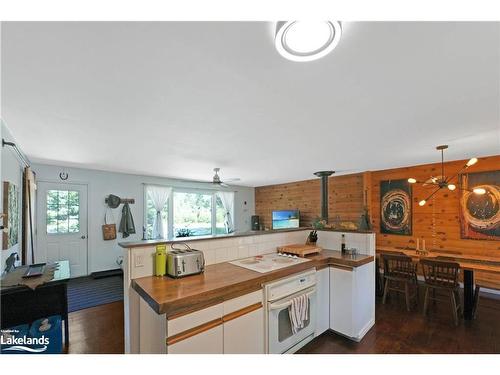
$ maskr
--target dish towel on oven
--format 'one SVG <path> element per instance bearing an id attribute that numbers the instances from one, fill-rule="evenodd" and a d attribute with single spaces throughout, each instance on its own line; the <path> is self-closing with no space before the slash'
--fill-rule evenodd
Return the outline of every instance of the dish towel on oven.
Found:
<path id="1" fill-rule="evenodd" d="M 308 319 L 309 305 L 309 300 L 306 294 L 303 294 L 293 298 L 289 307 L 289 316 L 292 330 L 293 334 L 295 334 L 304 327 L 305 323 Z"/>

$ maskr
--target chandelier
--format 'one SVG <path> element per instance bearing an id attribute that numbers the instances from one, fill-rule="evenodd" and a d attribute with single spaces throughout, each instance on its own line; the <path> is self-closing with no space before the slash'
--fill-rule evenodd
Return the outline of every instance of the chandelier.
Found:
<path id="1" fill-rule="evenodd" d="M 424 206 L 430 198 L 434 196 L 439 190 L 446 188 L 453 192 L 456 188 L 457 190 L 457 185 L 452 182 L 458 175 L 470 167 L 477 163 L 478 159 L 476 158 L 472 158 L 463 166 L 459 172 L 450 177 L 446 177 L 445 173 L 444 162 L 444 152 L 448 147 L 448 145 L 440 145 L 435 148 L 441 152 L 441 176 L 431 176 L 430 179 L 424 182 L 418 180 L 414 178 L 408 178 L 408 182 L 411 184 L 421 184 L 424 186 L 433 186 L 437 188 L 425 199 L 419 201 L 419 206 Z M 462 187 L 458 187 L 461 190 L 469 191 L 474 193 L 478 195 L 482 195 L 486 194 L 486 190 L 483 188 L 473 188 L 472 190 L 466 189 Z"/>

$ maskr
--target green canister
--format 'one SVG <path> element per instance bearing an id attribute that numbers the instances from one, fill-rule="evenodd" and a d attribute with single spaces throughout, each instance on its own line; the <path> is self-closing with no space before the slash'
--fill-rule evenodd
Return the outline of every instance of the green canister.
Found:
<path id="1" fill-rule="evenodd" d="M 164 276 L 166 273 L 166 262 L 167 256 L 166 249 L 166 245 L 157 245 L 156 247 L 155 260 L 155 276 Z"/>

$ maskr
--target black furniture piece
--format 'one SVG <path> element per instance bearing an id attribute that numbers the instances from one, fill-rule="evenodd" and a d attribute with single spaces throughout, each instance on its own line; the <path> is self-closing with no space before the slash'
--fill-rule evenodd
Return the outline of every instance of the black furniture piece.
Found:
<path id="1" fill-rule="evenodd" d="M 1 287 L 1 306 L 0 325 L 2 329 L 18 325 L 31 323 L 37 319 L 44 318 L 53 315 L 60 315 L 64 322 L 64 338 L 66 346 L 69 342 L 69 328 L 68 313 L 67 290 L 67 282 L 70 277 L 69 261 L 58 261 L 59 267 L 55 272 L 52 280 L 39 286 L 34 291 L 27 286 Z"/>
<path id="2" fill-rule="evenodd" d="M 257 215 L 253 215 L 251 218 L 251 228 L 253 231 L 257 231 L 260 230 L 260 217 Z"/>

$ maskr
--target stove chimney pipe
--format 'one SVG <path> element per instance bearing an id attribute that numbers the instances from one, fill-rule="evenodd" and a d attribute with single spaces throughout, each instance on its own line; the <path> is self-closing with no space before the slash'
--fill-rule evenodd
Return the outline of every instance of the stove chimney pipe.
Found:
<path id="1" fill-rule="evenodd" d="M 314 173 L 314 175 L 321 178 L 321 218 L 327 222 L 328 222 L 328 177 L 335 173 L 334 171 L 319 171 Z"/>

